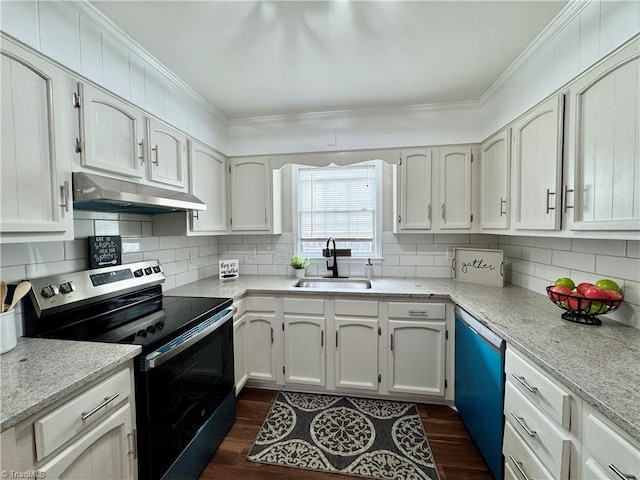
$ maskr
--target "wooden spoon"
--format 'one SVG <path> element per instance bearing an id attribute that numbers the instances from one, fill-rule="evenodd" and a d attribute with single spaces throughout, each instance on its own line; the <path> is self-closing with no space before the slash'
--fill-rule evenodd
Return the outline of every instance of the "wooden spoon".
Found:
<path id="1" fill-rule="evenodd" d="M 8 291 L 6 283 L 4 281 L 0 281 L 0 313 L 4 313 L 4 306 L 6 299 Z"/>
<path id="2" fill-rule="evenodd" d="M 18 284 L 14 292 L 12 301 L 7 311 L 12 310 L 23 297 L 28 293 L 31 288 L 31 284 L 27 281 L 23 281 Z"/>

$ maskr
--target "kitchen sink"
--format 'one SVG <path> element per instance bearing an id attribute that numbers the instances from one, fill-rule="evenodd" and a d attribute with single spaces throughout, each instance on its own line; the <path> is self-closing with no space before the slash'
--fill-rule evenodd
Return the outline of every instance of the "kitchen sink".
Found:
<path id="1" fill-rule="evenodd" d="M 356 290 L 371 289 L 371 281 L 364 279 L 334 278 L 305 278 L 297 281 L 293 286 L 298 288 L 311 289 L 349 290 Z"/>

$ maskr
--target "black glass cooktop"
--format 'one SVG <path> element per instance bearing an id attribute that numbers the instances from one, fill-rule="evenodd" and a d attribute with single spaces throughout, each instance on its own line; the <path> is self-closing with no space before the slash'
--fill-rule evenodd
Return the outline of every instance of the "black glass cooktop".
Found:
<path id="1" fill-rule="evenodd" d="M 27 335 L 34 336 L 84 341 L 97 341 L 109 343 L 121 343 L 141 345 L 146 350 L 182 333 L 220 311 L 232 305 L 232 300 L 227 298 L 185 297 L 163 296 L 160 288 L 153 288 L 144 291 L 112 299 L 49 317 L 37 319 L 27 319 Z"/>

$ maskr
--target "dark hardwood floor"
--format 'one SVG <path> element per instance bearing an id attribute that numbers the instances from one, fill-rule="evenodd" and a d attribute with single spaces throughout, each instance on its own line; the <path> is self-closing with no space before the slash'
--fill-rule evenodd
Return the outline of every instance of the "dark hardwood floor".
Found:
<path id="1" fill-rule="evenodd" d="M 268 412 L 277 392 L 268 390 L 245 388 L 238 397 L 236 421 L 201 475 L 200 480 L 229 480 L 233 479 L 254 480 L 333 480 L 362 478 L 327 473 L 315 472 L 286 467 L 280 467 L 249 462 L 246 456 L 261 425 Z M 493 478 L 455 410 L 445 406 L 418 404 L 420 415 L 437 464 L 441 480 L 489 480 Z"/>

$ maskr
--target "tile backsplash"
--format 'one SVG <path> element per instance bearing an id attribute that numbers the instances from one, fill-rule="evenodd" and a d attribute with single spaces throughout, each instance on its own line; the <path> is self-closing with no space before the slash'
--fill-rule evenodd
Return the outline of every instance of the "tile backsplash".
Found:
<path id="1" fill-rule="evenodd" d="M 166 275 L 165 290 L 218 274 L 218 260 L 238 258 L 241 275 L 294 275 L 289 264 L 294 249 L 291 233 L 277 235 L 180 236 L 154 236 L 152 230 L 152 216 L 142 215 L 76 211 L 74 222 L 76 239 L 72 241 L 22 243 L 0 245 L 0 278 L 12 284 L 24 279 L 74 271 L 88 268 L 87 235 L 122 235 L 123 263 L 152 259 L 160 260 Z M 398 234 L 383 232 L 383 260 L 373 260 L 375 277 L 451 277 L 451 260 L 447 260 L 447 250 L 454 247 L 471 248 L 499 248 L 505 251 L 506 281 L 540 293 L 558 277 L 569 276 L 578 281 L 593 281 L 605 277 L 615 279 L 624 288 L 625 303 L 609 317 L 640 328 L 640 241 L 601 240 L 508 236 L 485 234 Z M 363 277 L 365 260 L 340 258 L 340 274 Z M 326 266 L 323 260 L 313 260 L 306 273 L 312 276 L 325 274 Z M 22 330 L 19 320 L 19 335 Z"/>

